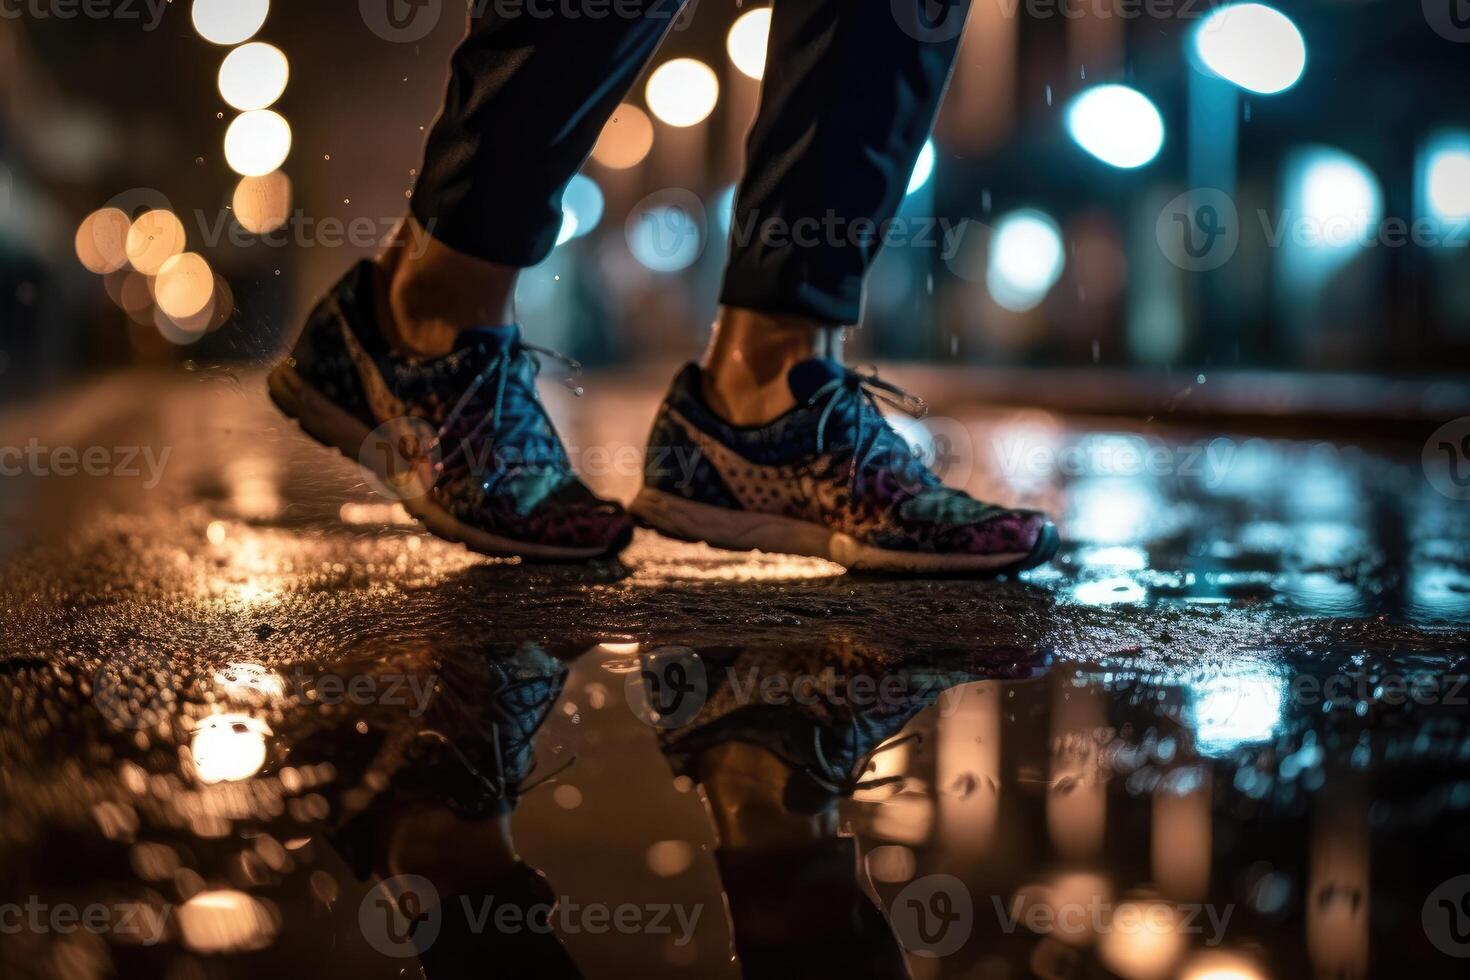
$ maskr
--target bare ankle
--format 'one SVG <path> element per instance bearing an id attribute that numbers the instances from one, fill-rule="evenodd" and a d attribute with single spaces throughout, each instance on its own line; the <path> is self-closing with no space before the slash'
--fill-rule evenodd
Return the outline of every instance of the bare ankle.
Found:
<path id="1" fill-rule="evenodd" d="M 385 336 L 393 346 L 408 353 L 424 356 L 439 356 L 452 350 L 460 332 L 476 327 L 514 322 L 514 292 L 519 270 L 478 259 L 456 251 L 432 238 L 414 219 L 408 218 L 398 227 L 388 248 L 376 259 L 379 272 L 379 319 Z"/>
<path id="2" fill-rule="evenodd" d="M 702 364 L 704 371 L 704 394 L 713 411 L 735 425 L 759 425 L 773 420 L 796 405 L 786 383 L 786 373 L 797 363 L 817 356 L 841 360 L 843 328 L 801 317 L 775 316 L 737 308 L 724 308 L 721 312 Z"/>

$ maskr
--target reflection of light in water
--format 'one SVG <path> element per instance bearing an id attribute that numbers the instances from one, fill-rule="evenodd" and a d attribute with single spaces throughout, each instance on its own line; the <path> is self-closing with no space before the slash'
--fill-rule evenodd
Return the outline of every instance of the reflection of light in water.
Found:
<path id="1" fill-rule="evenodd" d="M 1153 980 L 1169 976 L 1174 966 L 1187 948 L 1178 914 L 1171 904 L 1155 901 L 1121 903 L 1114 911 L 1111 926 L 1101 939 L 1098 956 L 1111 971 L 1130 980 Z"/>
<path id="2" fill-rule="evenodd" d="M 603 642 L 598 644 L 598 647 L 610 654 L 617 656 L 634 656 L 639 652 L 640 644 L 636 642 Z"/>
<path id="3" fill-rule="evenodd" d="M 1081 549 L 1076 556 L 1076 563 L 1081 567 L 1118 569 L 1134 571 L 1146 568 L 1147 564 L 1145 552 L 1141 548 L 1121 546 L 1099 547 Z"/>
<path id="4" fill-rule="evenodd" d="M 1203 951 L 1193 956 L 1186 964 L 1180 976 L 1182 980 L 1265 980 L 1265 975 L 1253 961 L 1241 955 L 1222 951 Z"/>
<path id="5" fill-rule="evenodd" d="M 1284 686 L 1282 678 L 1263 672 L 1245 674 L 1214 676 L 1190 686 L 1191 701 L 1186 722 L 1195 730 L 1197 750 L 1204 755 L 1223 755 L 1242 745 L 1270 740 L 1282 721 Z"/>
<path id="6" fill-rule="evenodd" d="M 1073 595 L 1079 601 L 1088 605 L 1107 605 L 1143 601 L 1147 592 L 1141 584 L 1127 577 L 1114 577 L 1101 580 L 1081 583 L 1074 588 Z"/>
<path id="7" fill-rule="evenodd" d="M 1001 775 L 1001 685 L 990 682 L 963 685 L 947 693 L 949 713 L 940 715 L 937 725 L 935 776 L 939 807 L 940 833 L 945 847 L 958 854 L 983 855 L 991 849 L 998 821 L 998 798 Z"/>
<path id="8" fill-rule="evenodd" d="M 284 693 L 284 682 L 280 676 L 262 665 L 251 663 L 232 663 L 214 674 L 214 680 L 226 693 L 234 697 L 263 696 L 267 698 L 280 698 Z"/>
<path id="9" fill-rule="evenodd" d="M 1441 565 L 1425 561 L 1416 561 L 1411 567 L 1408 579 L 1411 601 L 1418 615 L 1441 618 L 1457 618 L 1470 615 L 1470 581 L 1463 572 L 1448 564 Z"/>
<path id="10" fill-rule="evenodd" d="M 271 909 L 247 893 L 231 889 L 200 892 L 179 907 L 178 916 L 184 945 L 197 952 L 218 953 L 260 949 L 270 944 L 278 928 L 276 918 Z"/>
<path id="11" fill-rule="evenodd" d="M 672 877 L 683 873 L 692 866 L 694 858 L 694 849 L 688 841 L 680 840 L 664 840 L 649 846 L 646 855 L 646 864 L 652 872 L 661 877 Z"/>
<path id="12" fill-rule="evenodd" d="M 264 765 L 267 753 L 265 737 L 271 731 L 263 721 L 241 713 L 227 713 L 210 716 L 201 721 L 192 738 L 190 750 L 196 772 L 203 783 L 244 780 L 252 776 Z"/>
<path id="13" fill-rule="evenodd" d="M 1149 523 L 1158 520 L 1164 505 L 1152 483 L 1140 478 L 1085 478 L 1072 487 L 1067 525 L 1072 540 L 1104 544 L 1122 544 L 1148 539 Z"/>
<path id="14" fill-rule="evenodd" d="M 401 503 L 365 502 L 349 502 L 341 505 L 339 512 L 339 518 L 343 523 L 365 525 L 411 525 L 415 523 L 414 519 L 404 508 Z"/>
<path id="15" fill-rule="evenodd" d="M 910 881 L 917 871 L 917 861 L 914 853 L 910 848 L 900 845 L 883 845 L 870 849 L 863 858 L 869 875 L 875 880 L 886 883 L 896 883 Z"/>
<path id="16" fill-rule="evenodd" d="M 678 549 L 677 555 L 684 560 L 643 560 L 633 577 L 639 584 L 689 580 L 755 582 L 826 578 L 844 574 L 845 570 L 841 565 L 815 558 L 754 552 L 747 555 L 716 550 L 702 545 L 691 545 Z"/>

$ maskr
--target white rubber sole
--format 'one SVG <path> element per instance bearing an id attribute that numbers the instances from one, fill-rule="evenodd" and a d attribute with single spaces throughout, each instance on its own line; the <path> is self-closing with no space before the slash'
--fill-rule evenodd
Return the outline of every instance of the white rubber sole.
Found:
<path id="1" fill-rule="evenodd" d="M 644 486 L 629 509 L 636 519 L 668 536 L 737 551 L 755 550 L 822 558 L 855 570 L 923 573 L 1002 572 L 1020 567 L 1033 557 L 1029 552 L 990 555 L 951 555 L 894 551 L 863 544 L 850 536 L 812 523 L 782 516 L 741 511 L 695 502 Z"/>
<path id="2" fill-rule="evenodd" d="M 387 485 L 390 481 L 387 473 L 363 463 L 360 453 L 371 432 L 361 421 L 343 410 L 304 380 L 287 364 L 282 363 L 268 374 L 268 389 L 271 399 L 282 412 L 296 421 L 303 432 L 324 445 L 336 449 Z M 398 497 L 405 510 L 436 536 L 461 544 L 475 552 L 498 557 L 520 557 L 553 561 L 574 561 L 602 557 L 610 552 L 605 548 L 575 548 L 537 544 L 500 537 L 462 523 L 427 496 Z"/>

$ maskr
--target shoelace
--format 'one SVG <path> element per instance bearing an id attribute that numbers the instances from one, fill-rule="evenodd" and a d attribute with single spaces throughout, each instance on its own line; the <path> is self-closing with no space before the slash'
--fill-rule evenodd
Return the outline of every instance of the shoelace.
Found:
<path id="1" fill-rule="evenodd" d="M 459 438 L 457 447 L 435 463 L 435 484 L 442 478 L 448 467 L 462 455 L 471 441 L 488 427 L 494 432 L 498 431 L 504 407 L 505 394 L 513 365 L 517 358 L 528 353 L 551 358 L 565 364 L 570 374 L 562 382 L 579 398 L 585 390 L 576 382 L 583 369 L 579 361 L 551 349 L 518 341 L 514 350 L 497 354 L 473 379 L 439 426 L 425 453 L 431 454 L 439 450 L 455 424 L 465 412 L 477 394 L 493 377 L 496 381 L 495 395 L 489 412 L 477 421 L 469 431 Z M 535 419 L 522 415 L 504 436 L 510 438 Z M 535 373 L 540 374 L 540 360 L 534 361 Z M 544 413 L 537 399 L 536 404 L 544 420 Z"/>
<path id="2" fill-rule="evenodd" d="M 825 452 L 828 425 L 837 407 L 855 398 L 866 398 L 879 420 L 866 449 L 862 446 L 869 426 L 868 413 L 858 406 L 855 438 L 851 458 L 849 478 L 852 491 L 856 493 L 858 474 L 865 469 L 882 441 L 881 434 L 886 425 L 877 404 L 880 400 L 917 419 L 927 416 L 928 407 L 923 399 L 878 376 L 876 369 L 865 372 L 847 369 L 841 377 L 835 378 L 818 388 L 806 401 L 806 407 L 812 408 L 824 398 L 828 400 L 819 417 L 816 432 L 818 454 Z"/>
<path id="3" fill-rule="evenodd" d="M 822 729 L 815 729 L 813 735 L 814 749 L 819 770 L 815 772 L 810 768 L 805 770 L 809 778 L 828 791 L 838 795 L 850 795 L 855 792 L 869 790 L 903 782 L 908 778 L 901 774 L 869 779 L 862 778 L 873 765 L 873 759 L 880 754 L 907 743 L 922 740 L 922 733 L 914 732 L 882 743 L 870 753 L 861 772 L 849 774 L 840 769 L 827 759 L 821 741 Z M 852 720 L 853 736 L 857 735 L 856 721 Z"/>

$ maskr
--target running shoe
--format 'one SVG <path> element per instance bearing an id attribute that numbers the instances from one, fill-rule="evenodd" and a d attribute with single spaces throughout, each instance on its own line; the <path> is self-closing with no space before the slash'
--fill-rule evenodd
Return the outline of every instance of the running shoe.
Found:
<path id="1" fill-rule="evenodd" d="M 976 572 L 999 574 L 1034 568 L 1052 558 L 1060 545 L 1055 525 L 1042 513 L 980 502 L 943 484 L 885 419 L 879 401 L 918 414 L 924 403 L 875 375 L 851 370 L 830 358 L 801 361 L 789 371 L 787 381 L 797 406 L 768 425 L 741 428 L 724 422 L 707 405 L 702 394 L 702 371 L 691 363 L 677 377 L 654 422 L 645 469 L 645 485 L 630 509 L 639 521 L 665 534 L 729 549 L 792 553 L 828 559 L 851 569 L 919 573 Z"/>
<path id="2" fill-rule="evenodd" d="M 572 472 L 567 453 L 537 394 L 538 355 L 564 360 L 576 371 L 576 362 L 523 342 L 518 326 L 488 327 L 464 332 L 456 349 L 444 357 L 417 360 L 393 353 L 376 326 L 374 268 L 363 261 L 317 306 L 292 354 L 271 372 L 268 384 L 273 402 L 313 437 L 357 461 L 378 479 L 378 490 L 395 498 L 433 533 L 482 553 L 554 561 L 598 558 L 620 552 L 631 539 L 632 521 L 618 504 L 597 498 Z"/>

